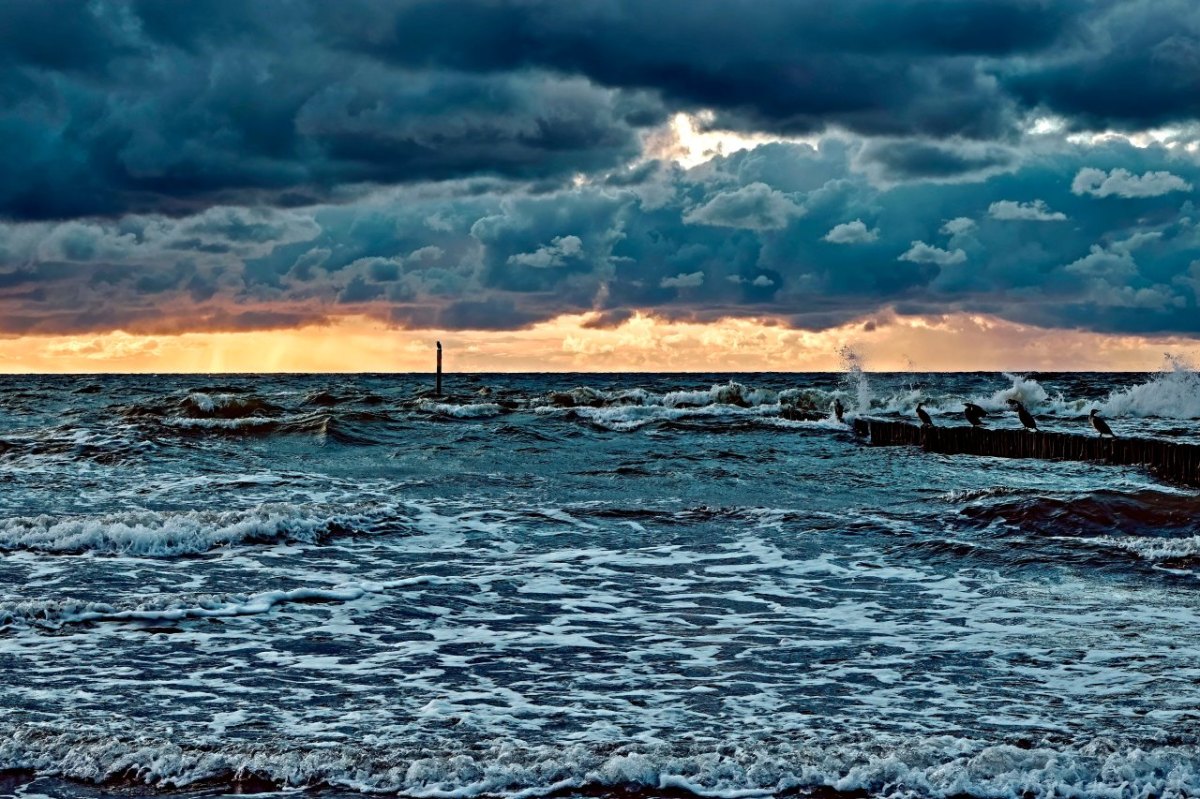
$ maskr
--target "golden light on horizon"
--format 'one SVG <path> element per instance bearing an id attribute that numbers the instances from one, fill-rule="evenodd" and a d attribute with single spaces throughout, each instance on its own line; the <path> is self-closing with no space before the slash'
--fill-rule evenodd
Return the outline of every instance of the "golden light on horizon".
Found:
<path id="1" fill-rule="evenodd" d="M 844 368 L 844 350 L 851 349 L 874 371 L 1111 370 L 1149 371 L 1158 368 L 1166 351 L 1192 360 L 1200 356 L 1200 342 L 1188 338 L 1127 336 L 1043 329 L 981 315 L 903 316 L 888 313 L 818 332 L 790 328 L 770 319 L 729 318 L 711 322 L 670 321 L 640 312 L 616 327 L 594 328 L 595 314 L 564 315 L 520 331 L 402 330 L 365 317 L 344 317 L 323 325 L 250 332 L 196 332 L 173 335 L 134 335 L 118 331 L 80 336 L 31 336 L 0 339 L 0 373 L 424 372 L 432 369 L 435 341 L 445 342 L 447 372 L 691 371 L 695 372 L 836 371 Z"/>

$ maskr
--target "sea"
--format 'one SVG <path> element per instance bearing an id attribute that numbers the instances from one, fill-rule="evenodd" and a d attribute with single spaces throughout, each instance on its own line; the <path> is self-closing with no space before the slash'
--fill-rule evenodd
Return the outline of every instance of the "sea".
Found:
<path id="1" fill-rule="evenodd" d="M 0 795 L 26 797 L 293 795 L 532 799 L 536 797 L 1083 797 L 1159 799 L 1200 795 L 1200 496 L 1131 466 L 927 454 L 910 447 L 869 447 L 829 410 L 840 398 L 847 417 L 910 419 L 922 400 L 937 425 L 963 425 L 962 402 L 981 404 L 992 427 L 1020 426 L 1005 400 L 1023 400 L 1044 429 L 1091 434 L 1086 414 L 1097 407 L 1119 435 L 1200 441 L 1200 376 L 1174 362 L 1158 373 L 782 374 L 447 374 L 443 396 L 434 396 L 431 375 L 14 376 L 0 378 Z"/>

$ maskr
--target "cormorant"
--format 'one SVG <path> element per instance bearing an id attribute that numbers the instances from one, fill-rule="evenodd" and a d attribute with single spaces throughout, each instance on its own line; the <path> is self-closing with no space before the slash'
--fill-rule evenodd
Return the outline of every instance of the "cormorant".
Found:
<path id="1" fill-rule="evenodd" d="M 844 422 L 844 414 L 845 410 L 839 398 L 835 398 L 833 406 L 833 410 L 836 418 L 839 423 Z"/>
<path id="2" fill-rule="evenodd" d="M 964 405 L 964 413 L 967 419 L 973 427 L 977 427 L 982 426 L 982 419 L 988 415 L 985 409 L 973 403 L 967 402 Z"/>
<path id="3" fill-rule="evenodd" d="M 1032 431 L 1037 431 L 1037 424 L 1035 419 L 1032 414 L 1028 411 L 1022 403 L 1015 399 L 1008 399 L 1007 403 L 1015 408 L 1020 420 L 1024 427 Z"/>
<path id="4" fill-rule="evenodd" d="M 929 414 L 922 408 L 923 402 L 919 402 L 917 405 L 915 410 L 917 415 L 921 421 L 923 426 L 933 426 L 933 421 Z"/>
<path id="5" fill-rule="evenodd" d="M 1102 438 L 1105 435 L 1116 437 L 1108 424 L 1103 419 L 1098 416 L 1098 409 L 1093 408 L 1090 412 L 1089 419 L 1092 426 Z"/>

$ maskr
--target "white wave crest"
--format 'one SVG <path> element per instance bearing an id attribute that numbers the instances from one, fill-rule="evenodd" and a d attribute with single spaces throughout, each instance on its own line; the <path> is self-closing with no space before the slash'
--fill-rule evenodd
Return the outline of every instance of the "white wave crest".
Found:
<path id="1" fill-rule="evenodd" d="M 1162 370 L 1146 383 L 1114 391 L 1098 405 L 1105 415 L 1116 417 L 1124 416 L 1187 419 L 1200 418 L 1200 376 L 1190 363 L 1177 356 L 1167 356 Z"/>
<path id="2" fill-rule="evenodd" d="M 368 515 L 311 506 L 305 508 L 286 504 L 262 504 L 248 510 L 226 511 L 129 511 L 90 516 L 55 516 L 13 517 L 0 519 L 0 550 L 25 550 L 49 553 L 76 553 L 85 552 L 163 556 L 204 553 L 217 547 L 243 542 L 282 541 L 313 542 L 334 529 L 360 527 L 370 523 Z"/>
<path id="3" fill-rule="evenodd" d="M 443 799 L 469 799 L 483 796 L 519 799 L 584 788 L 629 788 L 652 792 L 675 789 L 698 796 L 738 799 L 823 788 L 903 799 L 973 796 L 991 799 L 1064 796 L 1133 799 L 1195 796 L 1200 790 L 1200 755 L 1190 746 L 1122 747 L 1103 740 L 1077 746 L 1029 748 L 946 736 L 865 744 L 827 738 L 772 745 L 730 744 L 717 749 L 673 750 L 666 746 L 630 745 L 615 748 L 528 746 L 512 739 L 476 748 L 442 753 L 361 742 L 351 746 L 298 749 L 277 745 L 255 748 L 246 744 L 194 746 L 142 735 L 126 738 L 110 734 L 25 727 L 6 730 L 0 727 L 0 767 L 101 783 L 132 780 L 156 787 L 178 787 L 255 775 L 287 787 L 333 786 L 357 791 Z"/>
<path id="4" fill-rule="evenodd" d="M 1181 538 L 1161 538 L 1134 536 L 1124 537 L 1104 536 L 1093 540 L 1098 544 L 1123 549 L 1136 555 L 1141 559 L 1153 562 L 1175 560 L 1200 556 L 1200 535 Z"/>
<path id="5" fill-rule="evenodd" d="M 230 418 L 257 414 L 270 407 L 269 403 L 254 395 L 222 394 L 212 394 L 201 392 L 191 392 L 180 403 L 180 408 L 187 416 L 200 417 L 218 416 Z"/>
<path id="6" fill-rule="evenodd" d="M 668 392 L 661 397 L 660 404 L 668 408 L 691 407 L 699 407 L 715 405 L 732 405 L 742 407 L 751 407 L 779 403 L 779 394 L 773 390 L 749 387 L 731 380 L 728 384 L 717 384 L 706 390 L 682 391 Z"/>
<path id="7" fill-rule="evenodd" d="M 501 414 L 505 411 L 500 405 L 492 403 L 478 403 L 457 405 L 433 402 L 428 400 L 424 400 L 419 403 L 418 408 L 425 412 L 460 418 L 482 418 L 493 417 Z"/>
<path id="8" fill-rule="evenodd" d="M 655 422 L 670 421 L 692 418 L 732 418 L 753 419 L 770 418 L 776 422 L 781 411 L 780 405 L 757 406 L 748 408 L 726 405 L 704 405 L 696 407 L 671 407 L 651 405 L 643 406 L 582 407 L 572 409 L 575 414 L 599 427 L 619 432 L 629 432 Z M 538 413 L 551 413 L 559 409 L 538 409 Z"/>
<path id="9" fill-rule="evenodd" d="M 218 418 L 203 417 L 199 418 L 187 417 L 173 417 L 165 419 L 163 423 L 168 426 L 182 428 L 219 429 L 237 430 L 277 426 L 280 422 L 285 420 L 273 419 L 261 416 L 246 416 L 248 417 Z"/>

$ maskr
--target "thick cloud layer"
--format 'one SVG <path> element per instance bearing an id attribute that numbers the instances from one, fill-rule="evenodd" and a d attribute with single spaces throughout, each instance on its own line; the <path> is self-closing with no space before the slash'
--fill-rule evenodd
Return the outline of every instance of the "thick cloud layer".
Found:
<path id="1" fill-rule="evenodd" d="M 931 181 L 879 186 L 857 167 L 864 144 L 835 137 L 820 145 L 773 144 L 715 159 L 690 171 L 659 161 L 613 180 L 597 179 L 547 192 L 527 185 L 451 183 L 391 189 L 349 203 L 280 210 L 216 207 L 191 216 L 131 215 L 116 219 L 12 224 L 0 228 L 0 291 L 5 331 L 240 329 L 311 322 L 344 313 L 363 313 L 411 327 L 511 329 L 570 312 L 599 311 L 598 324 L 619 322 L 638 308 L 668 317 L 703 321 L 731 315 L 780 317 L 799 327 L 822 328 L 870 315 L 887 306 L 910 313 L 984 312 L 1022 322 L 1108 331 L 1200 333 L 1200 216 L 1188 191 L 1126 196 L 1078 192 L 1077 174 L 1170 174 L 1192 185 L 1200 180 L 1200 164 L 1163 148 L 1139 149 L 1127 143 L 1057 147 L 1027 154 L 1021 168 L 980 181 L 947 184 Z"/>
<path id="2" fill-rule="evenodd" d="M 863 154 L 892 179 L 943 176 L 1007 167 L 1015 156 L 1006 146 L 1030 113 L 1058 114 L 1074 125 L 1099 124 L 1135 128 L 1197 119 L 1200 100 L 1200 5 L 1146 0 L 1047 3 L 1040 0 L 852 0 L 833 11 L 826 2 L 681 0 L 562 3 L 555 0 L 313 0 L 71 1 L 13 0 L 0 7 L 0 215 L 30 219 L 145 211 L 180 213 L 228 202 L 294 205 L 328 199 L 360 183 L 389 184 L 484 175 L 555 180 L 614 167 L 637 154 L 639 129 L 659 123 L 669 110 L 712 109 L 714 125 L 792 133 L 839 127 L 862 134 L 910 137 L 873 145 Z M 915 136 L 972 140 L 975 144 L 951 146 Z"/>
<path id="3" fill-rule="evenodd" d="M 808 329 L 841 324 L 892 308 L 902 313 L 981 312 L 1041 325 L 1110 331 L 1200 333 L 1200 217 L 1193 204 L 1200 174 L 1194 139 L 1200 110 L 1200 5 L 1161 0 L 851 0 L 834 10 L 824 2 L 461 0 L 262 0 L 140 0 L 49 3 L 13 0 L 0 11 L 0 333 L 250 329 L 316 322 L 342 314 L 366 314 L 410 327 L 512 329 L 569 312 L 596 311 L 598 325 L 617 323 L 639 309 L 686 320 L 768 315 Z M 669 159 L 668 121 L 681 111 L 715 129 L 781 138 L 685 169 Z M 1140 134 L 1129 139 L 1093 135 L 1104 129 Z"/>

